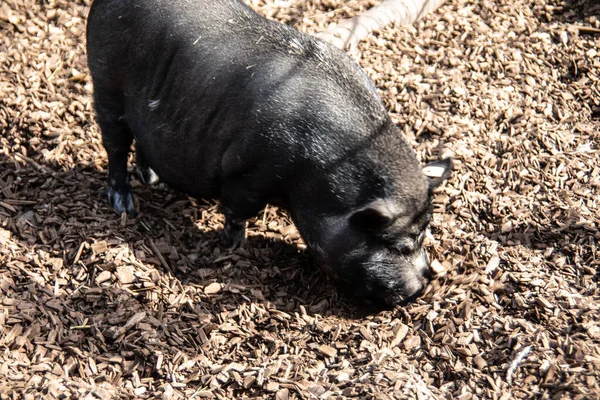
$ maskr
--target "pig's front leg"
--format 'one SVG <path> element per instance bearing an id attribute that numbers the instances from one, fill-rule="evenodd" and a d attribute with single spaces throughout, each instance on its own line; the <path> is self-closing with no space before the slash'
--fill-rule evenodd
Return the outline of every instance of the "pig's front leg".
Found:
<path id="1" fill-rule="evenodd" d="M 115 100 L 108 96 L 104 96 L 97 90 L 95 94 L 95 98 L 97 113 L 97 118 L 102 134 L 102 141 L 108 156 L 109 181 L 108 196 L 108 200 L 112 207 L 120 214 L 125 212 L 129 215 L 134 215 L 134 206 L 132 194 L 127 172 L 127 160 L 130 148 L 133 141 L 133 136 L 125 122 Z"/>
<path id="2" fill-rule="evenodd" d="M 237 246 L 245 239 L 246 219 L 244 218 L 237 217 L 233 211 L 228 209 L 223 210 L 225 217 L 225 222 L 223 231 L 221 232 L 220 239 L 221 245 L 227 248 L 233 248 Z"/>

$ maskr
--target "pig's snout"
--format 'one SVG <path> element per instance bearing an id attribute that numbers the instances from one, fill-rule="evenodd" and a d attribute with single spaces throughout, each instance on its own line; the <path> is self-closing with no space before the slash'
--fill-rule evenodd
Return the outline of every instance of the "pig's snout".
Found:
<path id="1" fill-rule="evenodd" d="M 411 278 L 409 282 L 393 287 L 390 290 L 382 292 L 384 293 L 383 297 L 376 300 L 376 303 L 383 303 L 384 306 L 392 307 L 398 305 L 405 305 L 417 299 L 423 292 L 430 279 L 425 275 L 417 276 Z M 377 296 L 381 296 L 378 293 Z"/>
<path id="2" fill-rule="evenodd" d="M 377 305 L 388 307 L 392 307 L 398 305 L 404 305 L 413 301 L 423 293 L 425 287 L 431 279 L 432 275 L 426 253 L 422 248 L 414 256 L 397 266 L 397 278 L 386 281 L 375 282 L 367 294 L 366 298 Z"/>

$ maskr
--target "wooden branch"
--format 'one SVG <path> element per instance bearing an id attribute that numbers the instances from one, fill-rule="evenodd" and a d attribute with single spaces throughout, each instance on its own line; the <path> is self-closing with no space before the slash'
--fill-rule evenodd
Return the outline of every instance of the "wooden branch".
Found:
<path id="1" fill-rule="evenodd" d="M 575 24 L 571 24 L 570 26 L 576 29 L 581 33 L 588 34 L 600 34 L 600 29 L 592 27 L 584 26 Z"/>
<path id="2" fill-rule="evenodd" d="M 350 19 L 346 19 L 337 24 L 335 23 L 329 25 L 324 31 L 317 34 L 318 37 L 342 49 L 352 49 L 372 32 L 394 22 L 403 25 L 413 24 L 428 13 L 435 10 L 442 4 L 444 0 L 384 0 L 382 3 L 371 8 L 362 14 Z"/>

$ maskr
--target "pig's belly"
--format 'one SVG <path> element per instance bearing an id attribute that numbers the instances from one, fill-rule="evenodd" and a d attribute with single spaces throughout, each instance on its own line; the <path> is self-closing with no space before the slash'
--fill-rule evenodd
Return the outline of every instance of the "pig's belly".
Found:
<path id="1" fill-rule="evenodd" d="M 135 139 L 148 165 L 159 177 L 162 181 L 167 183 L 174 188 L 196 198 L 213 198 L 218 197 L 218 180 L 220 165 L 219 153 L 201 133 L 194 131 L 193 127 L 183 126 L 178 126 L 172 123 L 158 122 L 152 116 L 136 114 L 135 118 L 127 118 L 133 120 L 130 126 Z"/>

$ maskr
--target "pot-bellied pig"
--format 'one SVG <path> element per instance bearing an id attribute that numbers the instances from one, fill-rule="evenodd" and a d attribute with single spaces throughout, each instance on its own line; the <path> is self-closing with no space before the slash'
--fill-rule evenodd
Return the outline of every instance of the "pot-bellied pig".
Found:
<path id="1" fill-rule="evenodd" d="M 109 163 L 109 200 L 117 212 L 135 212 L 127 172 L 127 156 L 135 138 L 138 171 L 146 182 L 159 178 L 178 190 L 198 198 L 217 198 L 226 217 L 221 239 L 225 246 L 237 245 L 245 236 L 245 220 L 256 215 L 270 201 L 286 206 L 315 259 L 347 291 L 384 305 L 397 305 L 421 292 L 429 265 L 422 244 L 425 230 L 430 220 L 432 190 L 450 174 L 451 162 L 447 158 L 427 166 L 437 174 L 428 178 L 410 146 L 388 115 L 372 83 L 349 56 L 330 45 L 287 26 L 265 19 L 239 0 L 96 0 L 91 7 L 87 30 L 88 60 L 94 86 L 95 109 Z"/>

